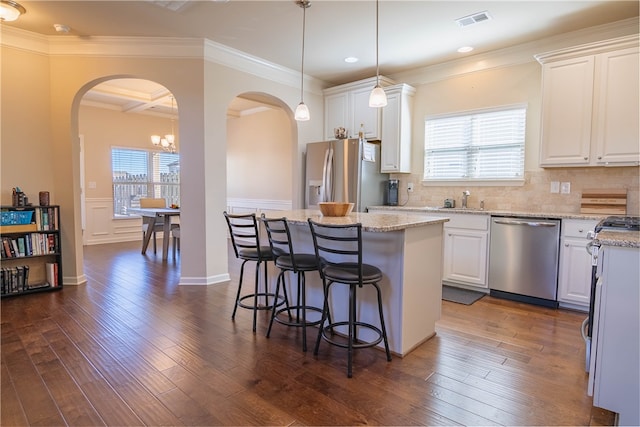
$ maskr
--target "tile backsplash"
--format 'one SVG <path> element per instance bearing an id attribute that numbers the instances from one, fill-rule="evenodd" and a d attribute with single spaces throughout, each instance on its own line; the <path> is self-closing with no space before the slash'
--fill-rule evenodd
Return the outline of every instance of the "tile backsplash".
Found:
<path id="1" fill-rule="evenodd" d="M 611 167 L 547 169 L 525 172 L 525 181 L 523 186 L 475 186 L 471 185 L 457 186 L 425 186 L 421 184 L 422 176 L 417 174 L 396 174 L 391 177 L 400 180 L 399 203 L 408 206 L 442 206 L 445 198 L 454 198 L 457 206 L 461 206 L 462 192 L 468 189 L 471 194 L 468 198 L 468 206 L 478 208 L 482 199 L 486 210 L 495 210 L 561 213 L 579 213 L 583 189 L 627 189 L 627 215 L 640 216 L 639 184 L 640 180 L 640 167 Z M 570 194 L 551 193 L 551 185 L 553 181 L 570 183 Z M 414 192 L 407 193 L 408 182 L 414 182 Z"/>

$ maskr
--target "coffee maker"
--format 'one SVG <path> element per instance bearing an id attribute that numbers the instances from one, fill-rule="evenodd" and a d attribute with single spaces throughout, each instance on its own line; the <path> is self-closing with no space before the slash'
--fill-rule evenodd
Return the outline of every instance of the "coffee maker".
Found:
<path id="1" fill-rule="evenodd" d="M 399 185 L 399 179 L 390 179 L 387 181 L 386 196 L 386 204 L 390 206 L 398 206 L 398 199 L 399 191 L 398 193 Z"/>

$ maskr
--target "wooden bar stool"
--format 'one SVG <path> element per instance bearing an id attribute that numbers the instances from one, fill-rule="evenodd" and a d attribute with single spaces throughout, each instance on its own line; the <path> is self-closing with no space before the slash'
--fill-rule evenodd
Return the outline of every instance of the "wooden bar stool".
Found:
<path id="1" fill-rule="evenodd" d="M 285 307 L 278 309 L 274 306 L 266 336 L 269 337 L 274 321 L 289 326 L 302 328 L 302 345 L 303 351 L 307 352 L 307 343 L 306 338 L 307 326 L 314 326 L 320 324 L 320 320 L 308 322 L 307 317 L 307 311 L 323 312 L 321 308 L 307 305 L 306 300 L 305 272 L 318 271 L 318 262 L 315 254 L 294 252 L 290 231 L 286 218 L 266 219 L 263 214 L 261 219 L 267 232 L 272 252 L 275 257 L 275 266 L 281 269 L 277 280 L 275 293 L 278 294 L 281 285 L 286 297 L 286 287 L 285 278 L 287 271 L 297 275 L 297 296 L 295 305 L 289 305 L 288 300 Z M 288 313 L 288 318 L 281 318 L 284 312 Z M 290 313 L 295 310 L 295 319 Z"/>
<path id="2" fill-rule="evenodd" d="M 324 286 L 324 300 L 323 313 L 314 350 L 314 355 L 318 354 L 321 338 L 333 345 L 347 349 L 348 355 L 347 377 L 352 378 L 353 353 L 355 349 L 372 347 L 383 341 L 388 362 L 392 360 L 389 348 L 384 320 L 381 291 L 378 283 L 382 278 L 382 273 L 379 268 L 362 262 L 362 227 L 360 223 L 340 225 L 321 224 L 308 219 L 317 259 L 320 266 L 320 272 Z M 380 327 L 356 319 L 357 288 L 361 288 L 365 285 L 372 286 L 376 289 Z M 325 326 L 329 311 L 329 297 L 332 286 L 337 283 L 346 284 L 349 288 L 348 321 L 330 322 Z M 373 341 L 367 342 L 358 339 L 358 328 L 368 329 L 378 336 Z M 342 339 L 334 332 L 334 328 L 346 326 L 348 331 L 346 337 Z"/>
<path id="3" fill-rule="evenodd" d="M 232 319 L 235 319 L 237 308 L 241 307 L 253 310 L 253 332 L 256 333 L 257 310 L 270 310 L 285 303 L 285 299 L 268 290 L 268 281 L 267 262 L 276 260 L 270 247 L 261 245 L 259 235 L 259 229 L 255 214 L 229 214 L 225 211 L 224 216 L 228 225 L 230 235 L 234 251 L 237 258 L 242 260 L 240 276 Z M 250 261 L 256 262 L 255 279 L 255 287 L 253 293 L 242 295 L 243 276 L 245 264 Z M 259 291 L 259 272 L 261 264 L 264 264 L 264 291 Z M 263 303 L 259 304 L 259 297 L 263 297 Z"/>

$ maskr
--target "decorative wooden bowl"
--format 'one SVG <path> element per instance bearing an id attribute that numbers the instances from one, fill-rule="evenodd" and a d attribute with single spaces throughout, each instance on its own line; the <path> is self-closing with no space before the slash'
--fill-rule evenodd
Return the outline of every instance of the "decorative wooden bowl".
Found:
<path id="1" fill-rule="evenodd" d="M 319 208 L 323 216 L 340 217 L 348 215 L 352 210 L 354 206 L 354 203 L 330 202 L 319 202 Z"/>

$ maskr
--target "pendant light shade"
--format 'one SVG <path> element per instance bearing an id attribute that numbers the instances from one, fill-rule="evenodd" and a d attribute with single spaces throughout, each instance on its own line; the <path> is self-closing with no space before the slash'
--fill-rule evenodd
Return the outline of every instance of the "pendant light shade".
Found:
<path id="1" fill-rule="evenodd" d="M 379 85 L 379 49 L 378 45 L 379 39 L 378 33 L 379 25 L 379 4 L 378 0 L 376 0 L 376 85 L 372 91 L 370 95 L 369 102 L 370 107 L 378 108 L 383 107 L 387 105 L 387 98 L 383 88 Z"/>
<path id="2" fill-rule="evenodd" d="M 302 49 L 301 72 L 301 100 L 295 111 L 294 117 L 296 121 L 308 121 L 310 117 L 309 109 L 304 102 L 303 98 L 304 90 L 304 64 L 305 42 L 306 11 L 307 8 L 311 6 L 310 0 L 300 0 L 295 3 L 303 9 L 303 16 L 302 39 Z"/>
<path id="3" fill-rule="evenodd" d="M 310 115 L 308 107 L 303 103 L 305 102 L 300 102 L 295 111 L 295 120 L 300 121 L 307 121 L 310 119 Z"/>

